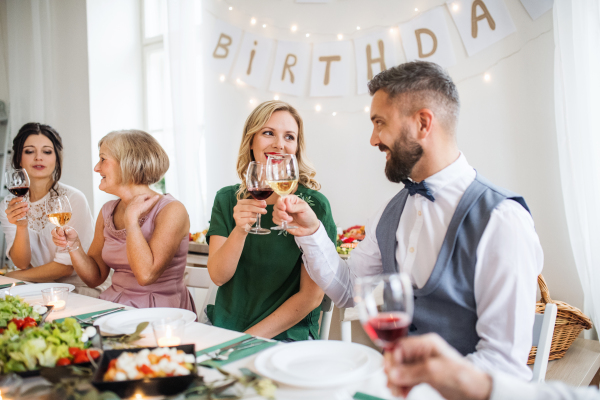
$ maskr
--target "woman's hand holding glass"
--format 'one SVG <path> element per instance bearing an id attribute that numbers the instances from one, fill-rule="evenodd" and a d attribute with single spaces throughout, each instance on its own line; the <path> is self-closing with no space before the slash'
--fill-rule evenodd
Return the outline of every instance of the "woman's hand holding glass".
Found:
<path id="1" fill-rule="evenodd" d="M 5 211 L 6 212 L 9 223 L 19 226 L 28 226 L 28 221 L 26 218 L 29 208 L 29 204 L 27 201 L 23 201 L 23 197 L 15 197 L 10 200 Z"/>
<path id="2" fill-rule="evenodd" d="M 54 243 L 57 247 L 61 248 L 70 249 L 67 251 L 72 251 L 77 250 L 80 246 L 80 242 L 77 231 L 73 227 L 65 228 L 57 227 L 51 231 L 52 238 Z"/>
<path id="3" fill-rule="evenodd" d="M 24 198 L 29 191 L 30 181 L 29 177 L 25 169 L 13 169 L 11 168 L 5 172 L 6 187 L 7 187 L 12 196 L 6 196 L 5 200 L 7 207 L 6 212 L 10 223 L 20 226 L 27 226 L 28 222 L 26 216 L 29 206 L 28 202 Z"/>
<path id="4" fill-rule="evenodd" d="M 61 195 L 56 197 L 50 196 L 46 198 L 45 206 L 46 215 L 51 223 L 57 226 L 56 231 L 61 230 L 64 236 L 68 231 L 73 229 L 65 227 L 72 218 L 72 210 L 69 199 L 66 195 Z M 78 248 L 79 246 L 72 247 L 67 243 L 63 250 L 59 250 L 59 252 L 69 252 Z M 67 241 L 68 243 L 68 236 Z"/>
<path id="5" fill-rule="evenodd" d="M 267 181 L 272 188 L 280 197 L 284 197 L 294 192 L 298 184 L 299 176 L 299 170 L 297 160 L 295 154 L 277 154 L 268 156 L 266 169 Z M 285 230 L 299 228 L 296 226 L 288 226 L 286 220 L 282 220 L 281 226 L 272 227 L 271 230 Z"/>
<path id="6" fill-rule="evenodd" d="M 248 167 L 246 175 L 246 184 L 248 193 L 257 201 L 261 202 L 268 199 L 273 194 L 273 190 L 268 184 L 264 165 L 254 161 L 251 161 Z M 256 213 L 256 227 L 247 229 L 247 233 L 263 235 L 270 234 L 270 230 L 261 227 L 261 213 Z"/>
<path id="7" fill-rule="evenodd" d="M 237 203 L 233 210 L 233 217 L 237 227 L 247 233 L 250 228 L 257 222 L 257 214 L 266 214 L 266 201 L 262 200 L 261 201 L 250 199 L 240 199 Z"/>

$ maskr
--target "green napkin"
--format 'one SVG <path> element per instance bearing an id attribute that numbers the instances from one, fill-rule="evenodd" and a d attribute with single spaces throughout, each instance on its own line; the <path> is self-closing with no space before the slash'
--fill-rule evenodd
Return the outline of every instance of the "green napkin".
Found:
<path id="1" fill-rule="evenodd" d="M 384 399 L 374 396 L 359 392 L 356 392 L 353 397 L 353 399 L 360 400 L 384 400 Z"/>
<path id="2" fill-rule="evenodd" d="M 227 364 L 250 356 L 268 348 L 278 344 L 278 342 L 265 341 L 265 340 L 256 337 L 255 340 L 244 343 L 242 346 L 253 344 L 257 341 L 263 341 L 264 343 L 247 349 L 239 350 L 234 350 L 229 356 L 227 360 L 208 360 L 201 363 L 199 365 L 207 367 L 220 368 Z M 250 337 L 252 336 L 247 334 L 233 340 L 199 351 L 195 354 L 198 356 L 214 351 Z"/>
<path id="3" fill-rule="evenodd" d="M 119 308 L 111 308 L 113 309 L 109 309 L 97 311 L 79 315 L 75 315 L 77 317 L 84 320 L 85 319 L 99 314 L 118 309 Z M 61 318 L 61 319 L 54 320 L 54 322 L 62 322 L 66 319 L 65 318 Z M 124 309 L 113 313 L 115 314 L 122 311 L 127 311 Z M 112 315 L 114 314 L 109 314 Z"/>
<path id="4" fill-rule="evenodd" d="M 0 285 L 0 289 L 4 289 L 7 288 L 12 287 L 13 283 L 8 283 L 10 284 L 4 284 Z M 25 285 L 25 282 L 17 282 L 15 286 Z"/>

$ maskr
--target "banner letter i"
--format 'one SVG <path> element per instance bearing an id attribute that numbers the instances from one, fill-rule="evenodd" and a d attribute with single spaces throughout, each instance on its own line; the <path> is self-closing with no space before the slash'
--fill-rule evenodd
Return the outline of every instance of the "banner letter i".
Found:
<path id="1" fill-rule="evenodd" d="M 247 70 L 247 75 L 251 75 L 252 65 L 256 51 L 255 49 L 252 49 L 250 56 L 249 62 Z M 254 46 L 258 45 L 257 44 L 257 41 L 254 41 Z"/>

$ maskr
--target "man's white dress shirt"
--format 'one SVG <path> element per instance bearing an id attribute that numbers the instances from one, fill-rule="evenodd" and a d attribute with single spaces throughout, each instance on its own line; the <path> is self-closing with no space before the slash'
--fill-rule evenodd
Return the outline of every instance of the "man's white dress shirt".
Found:
<path id="1" fill-rule="evenodd" d="M 506 199 L 493 211 L 477 248 L 477 262 L 475 267 L 474 288 L 478 319 L 476 329 L 480 339 L 475 352 L 466 356 L 485 372 L 502 371 L 530 381 L 532 374 L 526 363 L 531 346 L 536 296 L 537 278 L 543 267 L 543 254 L 531 215 L 518 202 Z M 410 276 L 414 286 L 420 288 L 424 286 L 433 270 L 451 219 L 463 194 L 475 178 L 476 174 L 462 153 L 456 161 L 441 171 L 424 180 L 435 198 L 434 203 L 419 194 L 408 196 L 396 234 L 397 243 L 396 260 L 400 270 Z M 295 238 L 303 253 L 303 261 L 310 276 L 319 285 L 338 307 L 353 307 L 354 281 L 357 277 L 376 275 L 383 273 L 380 251 L 375 232 L 387 202 L 365 226 L 366 237 L 352 252 L 348 261 L 341 260 L 322 225 L 314 235 Z M 337 275 L 338 268 L 349 268 L 350 274 Z M 339 276 L 347 276 L 345 282 Z"/>

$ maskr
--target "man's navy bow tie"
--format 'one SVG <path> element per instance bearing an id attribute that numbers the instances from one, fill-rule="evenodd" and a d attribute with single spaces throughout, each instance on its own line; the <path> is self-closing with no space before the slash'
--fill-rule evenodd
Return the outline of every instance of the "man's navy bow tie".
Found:
<path id="1" fill-rule="evenodd" d="M 419 184 L 407 179 L 401 181 L 405 186 L 411 196 L 415 195 L 417 193 L 421 195 L 434 203 L 435 199 L 430 191 L 425 181 L 421 181 Z"/>

